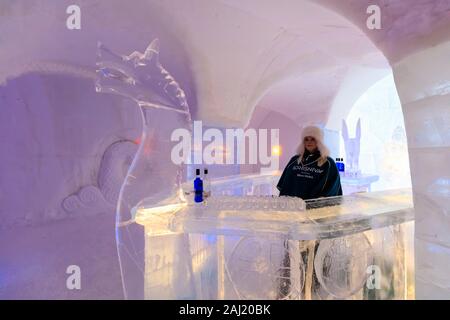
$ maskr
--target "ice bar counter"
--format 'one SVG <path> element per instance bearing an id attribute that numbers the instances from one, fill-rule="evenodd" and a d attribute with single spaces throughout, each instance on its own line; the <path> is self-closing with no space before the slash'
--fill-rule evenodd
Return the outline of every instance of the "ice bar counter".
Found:
<path id="1" fill-rule="evenodd" d="M 212 182 L 212 196 L 201 203 L 193 203 L 189 194 L 184 202 L 157 207 L 144 199 L 134 210 L 134 221 L 145 228 L 144 294 L 146 299 L 404 299 L 413 298 L 413 222 L 414 216 L 411 189 L 405 189 L 357 194 L 304 201 L 298 198 L 270 196 L 266 181 L 256 193 L 258 178 L 251 177 L 246 178 L 219 180 Z M 238 188 L 242 195 L 226 195 L 230 189 L 235 193 Z"/>

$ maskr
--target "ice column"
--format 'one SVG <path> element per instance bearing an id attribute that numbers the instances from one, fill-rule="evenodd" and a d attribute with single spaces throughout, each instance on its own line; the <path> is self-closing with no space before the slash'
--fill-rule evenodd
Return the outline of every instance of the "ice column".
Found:
<path id="1" fill-rule="evenodd" d="M 448 271 L 450 263 L 450 62 L 450 42 L 446 42 L 439 45 L 409 56 L 393 66 L 394 75 L 403 110 L 408 141 L 409 155 L 414 196 L 415 216 L 416 299 L 450 299 L 450 275 Z"/>

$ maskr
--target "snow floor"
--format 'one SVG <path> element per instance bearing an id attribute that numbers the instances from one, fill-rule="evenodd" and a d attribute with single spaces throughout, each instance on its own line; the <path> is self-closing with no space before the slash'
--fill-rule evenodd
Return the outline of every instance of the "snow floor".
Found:
<path id="1" fill-rule="evenodd" d="M 12 228 L 0 231 L 0 299 L 123 299 L 120 271 L 116 249 L 114 224 L 116 219 L 112 213 L 103 213 L 92 216 L 84 216 L 51 222 L 41 226 Z M 81 290 L 69 290 L 66 286 L 66 281 L 69 276 L 65 269 L 70 265 L 78 265 L 81 270 Z"/>

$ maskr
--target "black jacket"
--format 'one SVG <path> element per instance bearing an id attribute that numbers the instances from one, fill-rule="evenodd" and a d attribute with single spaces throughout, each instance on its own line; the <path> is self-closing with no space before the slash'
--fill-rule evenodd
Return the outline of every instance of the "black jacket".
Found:
<path id="1" fill-rule="evenodd" d="M 335 163 L 331 157 L 327 157 L 327 161 L 319 167 L 318 162 L 320 155 L 319 151 L 312 153 L 305 151 L 302 161 L 298 161 L 299 155 L 292 157 L 283 172 L 277 185 L 277 187 L 280 192 L 280 196 L 294 196 L 299 197 L 305 200 L 309 199 L 313 199 L 321 197 L 329 197 L 342 195 L 342 190 L 339 173 Z"/>

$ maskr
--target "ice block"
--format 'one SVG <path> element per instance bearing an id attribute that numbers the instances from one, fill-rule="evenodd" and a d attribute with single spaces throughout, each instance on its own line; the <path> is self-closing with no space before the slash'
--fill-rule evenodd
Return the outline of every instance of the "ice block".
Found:
<path id="1" fill-rule="evenodd" d="M 297 198 L 264 196 L 212 196 L 205 203 L 195 204 L 190 201 L 158 207 L 143 200 L 135 210 L 135 221 L 145 228 L 145 297 L 149 299 L 381 299 L 405 299 L 411 297 L 412 285 L 412 232 L 413 210 L 411 190 L 403 189 L 303 201 Z"/>

